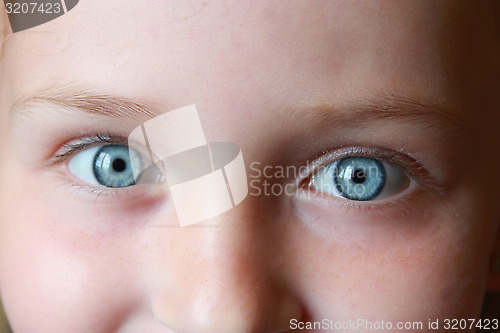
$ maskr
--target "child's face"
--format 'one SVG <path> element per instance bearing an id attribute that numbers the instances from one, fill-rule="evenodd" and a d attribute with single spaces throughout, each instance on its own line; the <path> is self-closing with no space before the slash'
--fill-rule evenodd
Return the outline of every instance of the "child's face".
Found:
<path id="1" fill-rule="evenodd" d="M 480 7 L 488 2 L 475 3 L 474 8 L 454 2 L 421 1 L 307 2 L 202 2 L 198 4 L 125 1 L 81 1 L 75 9 L 57 20 L 9 38 L 2 59 L 0 198 L 0 291 L 14 332 L 282 332 L 295 327 L 293 320 L 316 321 L 327 319 L 339 322 L 360 319 L 377 322 L 421 321 L 426 329 L 429 319 L 475 318 L 480 310 L 500 214 L 498 194 L 499 56 L 492 9 Z M 217 226 L 174 227 L 177 217 L 166 188 L 137 187 L 107 188 L 90 184 L 68 168 L 68 163 L 88 147 L 80 147 L 64 159 L 54 159 L 72 142 L 102 135 L 117 140 L 126 139 L 131 130 L 150 118 L 146 115 L 128 118 L 117 97 L 155 106 L 153 112 L 163 112 L 196 103 L 208 141 L 236 142 L 243 151 L 249 180 L 255 180 L 247 198 L 234 209 L 212 220 Z M 384 195 L 350 200 L 333 193 L 314 194 L 306 179 L 274 173 L 281 168 L 300 168 L 322 159 L 325 166 L 341 159 L 346 150 L 365 157 L 362 162 L 386 165 Z M 264 181 L 293 191 L 296 181 L 301 189 L 290 195 L 264 195 Z M 264 167 L 271 178 L 257 177 Z M 368 185 L 364 176 L 354 181 Z M 73 95 L 86 89 L 85 97 Z M 352 156 L 342 161 L 357 162 Z"/>

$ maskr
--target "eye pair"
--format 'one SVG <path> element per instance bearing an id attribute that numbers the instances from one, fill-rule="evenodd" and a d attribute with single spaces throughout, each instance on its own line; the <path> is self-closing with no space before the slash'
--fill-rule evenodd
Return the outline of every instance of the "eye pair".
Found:
<path id="1" fill-rule="evenodd" d="M 334 196 L 356 201 L 371 201 L 388 197 L 398 194 L 408 186 L 409 180 L 405 172 L 390 163 L 374 158 L 363 156 L 348 156 L 329 163 L 314 171 L 309 181 L 308 188 L 311 190 Z M 121 188 L 136 185 L 132 165 L 141 166 L 143 159 L 142 154 L 126 145 L 113 144 L 90 147 L 76 153 L 69 159 L 68 170 L 81 180 L 91 185 L 112 188 Z"/>

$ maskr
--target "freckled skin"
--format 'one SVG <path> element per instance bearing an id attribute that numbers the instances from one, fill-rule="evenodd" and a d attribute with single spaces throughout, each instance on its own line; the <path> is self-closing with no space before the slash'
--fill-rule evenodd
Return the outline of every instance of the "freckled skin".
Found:
<path id="1" fill-rule="evenodd" d="M 425 326 L 429 319 L 476 318 L 480 312 L 500 218 L 499 177 L 483 177 L 498 166 L 500 63 L 499 7 L 492 2 L 424 1 L 208 2 L 204 3 L 108 1 L 82 0 L 70 13 L 31 31 L 50 31 L 54 33 L 20 34 L 8 39 L 1 62 L 0 143 L 0 293 L 14 332 L 282 332 L 290 329 L 290 319 L 310 321 L 320 320 L 421 321 Z M 244 154 L 245 162 L 260 161 L 265 165 L 301 164 L 338 145 L 372 144 L 412 153 L 424 160 L 430 172 L 445 179 L 447 194 L 437 196 L 422 188 L 383 208 L 359 209 L 340 205 L 338 199 L 316 200 L 290 196 L 279 197 L 249 196 L 240 206 L 214 219 L 217 227 L 191 228 L 157 227 L 175 223 L 175 212 L 167 194 L 123 195 L 113 202 L 94 199 L 67 184 L 75 181 L 63 167 L 47 167 L 45 158 L 63 144 L 63 133 L 78 133 L 96 126 L 121 133 L 119 120 L 79 120 L 79 115 L 16 119 L 12 127 L 9 106 L 22 94 L 59 82 L 79 83 L 107 93 L 138 99 L 146 99 L 175 108 L 196 103 L 208 141 L 237 142 Z M 346 133 L 320 146 L 333 132 L 344 133 L 333 124 L 309 128 L 291 115 L 294 106 L 312 101 L 361 100 L 388 92 L 425 98 L 445 107 L 465 121 L 460 138 L 437 139 L 437 133 L 408 124 L 393 124 Z"/>

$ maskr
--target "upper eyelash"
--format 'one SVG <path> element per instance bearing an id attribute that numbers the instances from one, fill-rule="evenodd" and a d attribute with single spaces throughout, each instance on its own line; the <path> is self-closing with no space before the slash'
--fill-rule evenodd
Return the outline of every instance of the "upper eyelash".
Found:
<path id="1" fill-rule="evenodd" d="M 313 175 L 317 173 L 319 169 L 337 161 L 343 158 L 354 157 L 366 157 L 381 160 L 389 163 L 405 172 L 415 181 L 420 185 L 430 190 L 435 194 L 442 195 L 446 193 L 445 188 L 415 159 L 407 155 L 391 150 L 384 148 L 350 147 L 345 148 L 339 148 L 327 151 L 318 156 L 314 160 L 306 169 L 306 173 L 298 180 L 297 187 L 302 187 L 309 184 Z"/>
<path id="2" fill-rule="evenodd" d="M 70 158 L 75 154 L 83 150 L 100 145 L 124 145 L 128 146 L 128 140 L 121 137 L 110 135 L 97 134 L 72 140 L 62 145 L 48 161 L 48 165 L 56 165 L 61 164 Z M 104 197 L 107 199 L 111 199 L 120 194 L 126 193 L 131 191 L 130 187 L 117 188 L 97 187 L 88 184 L 73 183 L 69 184 L 71 189 L 77 189 L 79 194 L 84 196 L 93 202 L 97 202 L 99 198 Z"/>
<path id="3" fill-rule="evenodd" d="M 76 153 L 76 152 L 90 148 L 100 144 L 113 145 L 111 144 L 122 145 L 129 145 L 125 139 L 112 136 L 103 135 L 97 134 L 97 135 L 89 137 L 77 139 L 67 143 L 60 147 L 56 154 L 50 159 L 49 164 L 55 164 L 62 163 Z"/>

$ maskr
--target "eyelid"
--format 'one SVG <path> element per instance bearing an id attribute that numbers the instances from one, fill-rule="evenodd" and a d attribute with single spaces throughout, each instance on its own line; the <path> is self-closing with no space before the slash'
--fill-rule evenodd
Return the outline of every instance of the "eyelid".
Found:
<path id="1" fill-rule="evenodd" d="M 94 186 L 83 182 L 79 182 L 74 176 L 75 181 L 68 181 L 66 174 L 60 174 L 59 177 L 62 184 L 64 184 L 68 194 L 79 199 L 81 204 L 85 203 L 94 205 L 119 205 L 129 203 L 134 203 L 160 199 L 166 197 L 165 189 L 161 186 L 150 186 L 139 185 L 120 188 L 110 188 L 99 186 Z"/>
<path id="2" fill-rule="evenodd" d="M 57 168 L 59 171 L 59 178 L 63 184 L 68 185 L 72 195 L 81 198 L 84 202 L 88 202 L 94 204 L 103 204 L 108 205 L 113 203 L 118 204 L 126 202 L 142 202 L 145 200 L 156 200 L 165 197 L 165 190 L 163 184 L 137 184 L 133 186 L 118 188 L 112 188 L 101 186 L 97 186 L 83 182 L 74 175 L 68 175 L 67 167 L 62 169 Z M 101 145 L 123 145 L 128 146 L 128 138 L 100 133 L 71 140 L 61 145 L 47 162 L 48 166 L 57 166 L 63 164 L 76 154 L 84 150 Z M 138 152 L 145 155 L 146 149 L 144 146 L 144 151 Z M 141 148 L 138 144 L 134 149 Z M 67 181 L 69 176 L 72 181 Z"/>
<path id="3" fill-rule="evenodd" d="M 352 157 L 364 157 L 371 158 L 387 162 L 403 171 L 412 180 L 421 186 L 435 194 L 442 195 L 446 193 L 444 188 L 435 177 L 424 168 L 420 162 L 406 154 L 401 153 L 385 148 L 361 147 L 342 147 L 327 151 L 315 159 L 312 163 L 308 164 L 303 173 L 299 177 L 295 186 L 299 189 L 309 185 L 312 176 L 322 168 L 330 164 L 343 158 Z"/>
<path id="4" fill-rule="evenodd" d="M 127 139 L 123 138 L 98 134 L 93 136 L 75 139 L 64 144 L 60 147 L 49 161 L 48 163 L 52 165 L 61 163 L 67 160 L 77 152 L 99 145 L 128 145 Z"/>

